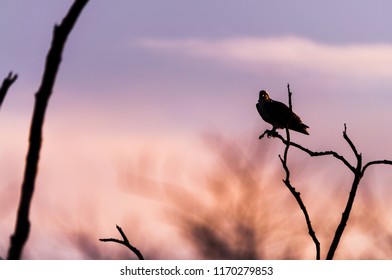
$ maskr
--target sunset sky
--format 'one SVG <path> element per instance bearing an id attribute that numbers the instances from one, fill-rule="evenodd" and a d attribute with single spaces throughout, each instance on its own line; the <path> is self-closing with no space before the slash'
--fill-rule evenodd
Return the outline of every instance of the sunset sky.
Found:
<path id="1" fill-rule="evenodd" d="M 123 225 L 132 241 L 156 258 L 196 258 L 196 254 L 183 238 L 177 237 L 184 249 L 174 252 L 159 245 L 164 236 L 180 235 L 170 219 L 164 220 L 160 213 L 169 203 L 159 195 L 167 185 L 197 187 L 200 179 L 207 178 L 216 157 L 206 145 L 205 134 L 216 134 L 232 141 L 257 165 L 267 161 L 266 167 L 276 183 L 281 185 L 282 173 L 278 157 L 284 148 L 272 139 L 258 140 L 258 135 L 270 126 L 262 121 L 255 108 L 260 89 L 268 90 L 271 98 L 287 103 L 287 82 L 293 91 L 293 109 L 310 128 L 310 136 L 293 133 L 292 140 L 314 150 L 335 150 L 354 161 L 350 148 L 341 136 L 346 122 L 349 135 L 366 161 L 380 159 L 392 159 L 391 131 L 392 109 L 392 1 L 300 1 L 168 0 L 162 1 L 90 0 L 66 43 L 63 59 L 46 116 L 43 146 L 32 210 L 32 230 L 24 258 L 87 258 L 75 245 L 75 236 L 82 232 L 101 251 L 118 245 L 97 243 L 97 238 L 118 236 L 114 225 Z M 36 92 L 39 86 L 54 24 L 60 22 L 73 1 L 52 1 L 2 0 L 0 4 L 0 79 L 5 78 L 10 70 L 19 75 L 18 79 L 10 89 L 0 110 L 0 256 L 5 257 L 14 224 L 27 147 L 28 131 Z M 320 164 L 305 167 L 312 174 L 321 174 L 304 181 L 314 195 L 332 183 L 339 184 L 338 175 L 346 174 L 346 183 L 351 178 L 338 162 L 325 160 Z M 386 204 L 391 200 L 392 166 L 376 166 L 371 169 L 363 191 L 369 188 Z M 156 188 L 138 192 L 146 183 L 123 179 L 130 173 L 153 180 Z M 306 250 L 300 257 L 311 259 L 314 255 Z M 293 152 L 293 156 L 304 160 L 303 154 Z M 145 234 L 151 235 L 150 243 L 142 239 Z M 335 215 L 339 217 L 342 209 L 337 207 Z M 257 149 L 259 157 L 251 155 Z M 391 211 L 382 214 L 390 218 Z M 344 200 L 348 190 L 341 193 Z M 138 231 L 129 221 L 139 226 Z M 305 240 L 311 244 L 304 231 Z"/>

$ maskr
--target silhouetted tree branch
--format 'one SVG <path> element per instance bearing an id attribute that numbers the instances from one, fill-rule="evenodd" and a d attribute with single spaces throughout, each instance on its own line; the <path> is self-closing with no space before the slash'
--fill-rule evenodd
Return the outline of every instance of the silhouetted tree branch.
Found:
<path id="1" fill-rule="evenodd" d="M 300 192 L 297 192 L 295 188 L 292 185 L 290 181 L 290 171 L 288 167 L 287 162 L 288 151 L 291 143 L 290 138 L 290 133 L 288 127 L 285 128 L 286 134 L 286 140 L 284 154 L 283 158 L 279 155 L 282 165 L 286 173 L 286 177 L 283 181 L 284 183 L 296 200 L 298 204 L 304 215 L 308 229 L 308 232 L 312 239 L 315 245 L 316 249 L 316 259 L 319 260 L 320 258 L 320 243 L 313 228 L 311 224 L 311 220 L 305 205 L 302 200 L 300 196 Z M 292 111 L 292 99 L 291 101 L 292 93 L 289 84 L 287 86 L 288 91 L 289 105 L 290 110 Z"/>
<path id="2" fill-rule="evenodd" d="M 340 160 L 341 161 L 353 172 L 355 171 L 355 168 L 342 156 L 336 152 L 334 151 L 326 151 L 318 152 L 312 151 L 294 142 L 290 142 L 290 145 L 299 149 L 310 155 L 312 157 L 316 157 L 330 155 Z M 259 136 L 259 139 L 261 139 L 266 135 L 270 137 L 272 136 L 272 137 L 280 139 L 286 146 L 287 144 L 287 140 L 282 137 L 279 133 L 270 133 L 273 131 L 269 130 L 266 130 L 263 134 Z"/>
<path id="3" fill-rule="evenodd" d="M 370 166 L 372 165 L 381 164 L 392 165 L 392 161 L 390 160 L 377 160 L 373 161 L 366 163 L 362 169 L 362 175 L 361 175 L 363 178 L 366 169 Z"/>
<path id="4" fill-rule="evenodd" d="M 11 71 L 5 79 L 4 79 L 0 89 L 0 108 L 8 91 L 9 87 L 15 82 L 18 76 L 17 74 L 13 74 Z"/>
<path id="5" fill-rule="evenodd" d="M 32 197 L 33 195 L 38 167 L 39 156 L 41 147 L 42 131 L 46 110 L 53 88 L 62 57 L 62 53 L 67 39 L 85 5 L 87 4 L 88 0 L 75 0 L 75 1 L 62 21 L 60 25 L 55 25 L 53 33 L 53 37 L 50 49 L 46 58 L 46 62 L 41 84 L 35 96 L 35 103 L 30 130 L 29 145 L 27 154 L 26 163 L 16 223 L 14 233 L 11 237 L 11 242 L 8 254 L 8 259 L 20 259 L 24 245 L 28 239 L 30 228 L 29 214 Z"/>
<path id="6" fill-rule="evenodd" d="M 296 143 L 292 142 L 291 143 L 289 130 L 286 127 L 286 139 L 277 132 L 268 130 L 259 136 L 261 140 L 266 134 L 269 138 L 271 137 L 280 139 L 285 146 L 284 157 L 279 156 L 286 174 L 286 178 L 283 180 L 290 191 L 293 194 L 305 216 L 308 225 L 309 233 L 312 237 L 315 244 L 316 244 L 317 258 L 318 260 L 320 257 L 320 251 L 318 241 L 311 227 L 309 218 L 308 218 L 305 206 L 300 198 L 300 195 L 291 184 L 289 179 L 290 177 L 290 172 L 287 163 L 287 155 L 289 147 L 292 146 L 308 154 L 312 157 L 325 156 L 331 155 L 337 159 L 343 162 L 346 167 L 354 174 L 352 185 L 346 205 L 342 215 L 341 221 L 337 227 L 335 234 L 328 251 L 326 259 L 333 259 L 335 253 L 344 231 L 352 209 L 358 187 L 361 180 L 362 179 L 367 168 L 372 165 L 381 164 L 392 165 L 392 160 L 379 160 L 371 161 L 362 166 L 362 154 L 358 152 L 358 151 L 354 144 L 347 134 L 347 127 L 345 123 L 344 125 L 343 137 L 349 145 L 356 158 L 356 162 L 355 167 L 351 164 L 342 156 L 334 151 L 314 152 Z M 291 93 L 288 85 L 289 99 L 291 99 Z M 290 107 L 291 109 L 291 100 L 289 100 Z"/>
<path id="7" fill-rule="evenodd" d="M 130 244 L 126 236 L 121 228 L 117 224 L 116 226 L 117 230 L 119 231 L 123 239 L 123 240 L 116 239 L 112 238 L 108 238 L 98 239 L 102 242 L 113 242 L 121 244 L 125 246 L 129 249 L 137 256 L 139 260 L 144 260 L 144 258 L 141 252 L 135 247 Z"/>
<path id="8" fill-rule="evenodd" d="M 356 194 L 360 181 L 362 177 L 362 155 L 358 153 L 356 148 L 351 140 L 348 136 L 346 132 L 347 128 L 345 123 L 344 128 L 343 135 L 344 139 L 348 142 L 352 150 L 356 157 L 357 161 L 356 167 L 354 171 L 353 170 L 354 175 L 354 179 L 352 185 L 347 203 L 340 222 L 337 228 L 333 239 L 327 254 L 327 259 L 331 260 L 333 257 L 345 228 L 353 205 Z"/>
<path id="9" fill-rule="evenodd" d="M 307 210 L 305 205 L 302 200 L 300 196 L 300 192 L 296 191 L 296 190 L 292 185 L 290 181 L 290 171 L 287 164 L 287 158 L 288 150 L 290 146 L 290 133 L 288 128 L 285 128 L 286 132 L 287 138 L 288 139 L 284 153 L 284 157 L 283 158 L 279 155 L 282 165 L 286 173 L 286 177 L 283 181 L 284 183 L 296 200 L 298 204 L 304 215 L 308 229 L 308 232 L 312 239 L 315 245 L 316 249 L 316 259 L 320 261 L 320 243 L 312 226 L 311 223 L 310 217 Z"/>
<path id="10" fill-rule="evenodd" d="M 293 112 L 292 107 L 292 91 L 291 93 L 289 82 L 287 85 L 288 95 L 289 103 L 289 107 L 291 111 L 292 112 Z"/>

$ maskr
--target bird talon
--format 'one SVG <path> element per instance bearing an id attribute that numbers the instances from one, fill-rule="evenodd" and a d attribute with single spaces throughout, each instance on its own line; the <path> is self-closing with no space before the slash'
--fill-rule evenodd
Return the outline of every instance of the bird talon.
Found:
<path id="1" fill-rule="evenodd" d="M 275 130 L 268 130 L 268 129 L 264 131 L 259 137 L 259 139 L 262 139 L 266 134 L 267 136 L 267 138 L 276 137 L 279 135 L 277 131 Z"/>
<path id="2" fill-rule="evenodd" d="M 273 137 L 273 138 L 277 136 L 278 136 L 278 132 L 275 130 L 267 130 L 267 137 L 269 138 Z"/>

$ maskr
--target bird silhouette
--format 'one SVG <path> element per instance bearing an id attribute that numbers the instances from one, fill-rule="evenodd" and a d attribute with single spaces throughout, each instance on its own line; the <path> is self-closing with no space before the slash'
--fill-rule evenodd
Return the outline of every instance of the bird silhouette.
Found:
<path id="1" fill-rule="evenodd" d="M 272 132 L 276 132 L 276 129 L 283 129 L 287 128 L 304 134 L 309 135 L 307 130 L 308 126 L 303 123 L 302 122 L 299 116 L 294 113 L 290 108 L 283 103 L 271 99 L 268 94 L 264 89 L 259 92 L 259 99 L 256 107 L 262 119 L 273 126 Z"/>

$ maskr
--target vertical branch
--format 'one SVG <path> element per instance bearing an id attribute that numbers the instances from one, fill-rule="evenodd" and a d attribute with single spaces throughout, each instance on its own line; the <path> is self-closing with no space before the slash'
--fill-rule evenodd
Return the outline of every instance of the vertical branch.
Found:
<path id="1" fill-rule="evenodd" d="M 316 259 L 320 261 L 320 254 L 321 256 L 320 247 L 320 243 L 317 238 L 315 232 L 312 227 L 309 215 L 305 205 L 300 197 L 300 193 L 296 191 L 296 190 L 292 185 L 290 181 L 290 171 L 288 167 L 287 162 L 288 151 L 291 144 L 289 129 L 287 125 L 285 129 L 286 133 L 286 137 L 284 154 L 283 158 L 279 155 L 282 165 L 285 171 L 286 175 L 285 179 L 283 181 L 284 183 L 296 200 L 302 211 L 304 215 L 308 229 L 308 232 L 312 239 L 315 245 L 316 249 Z M 288 83 L 287 89 L 288 87 L 288 95 L 289 99 L 290 109 L 292 112 L 292 104 L 291 100 L 292 94 Z"/>
<path id="2" fill-rule="evenodd" d="M 358 187 L 363 174 L 362 165 L 362 156 L 357 150 L 350 138 L 348 137 L 347 132 L 346 124 L 344 124 L 344 129 L 343 136 L 350 146 L 357 159 L 357 164 L 355 170 L 353 171 L 354 175 L 354 178 L 350 192 L 347 203 L 340 222 L 337 228 L 333 239 L 327 254 L 326 260 L 332 260 L 344 231 L 352 209 Z"/>
<path id="3" fill-rule="evenodd" d="M 291 93 L 289 82 L 287 85 L 288 94 L 289 102 L 289 107 L 291 111 L 293 111 L 292 108 L 292 97 L 291 99 L 292 95 L 292 91 Z"/>
<path id="4" fill-rule="evenodd" d="M 0 88 L 0 108 L 8 91 L 9 87 L 15 82 L 18 76 L 17 74 L 12 74 L 14 73 L 10 72 L 7 77 L 3 80 L 3 82 Z"/>
<path id="5" fill-rule="evenodd" d="M 284 183 L 296 200 L 298 204 L 304 215 L 308 229 L 308 232 L 312 239 L 315 245 L 316 249 L 316 259 L 320 261 L 320 254 L 321 256 L 320 247 L 320 243 L 317 238 L 316 234 L 312 227 L 310 217 L 307 210 L 305 205 L 302 200 L 300 196 L 300 193 L 296 191 L 296 190 L 292 185 L 290 181 L 290 173 L 289 169 L 287 165 L 287 158 L 288 150 L 290 146 L 290 135 L 289 130 L 290 129 L 286 128 L 286 132 L 287 138 L 286 145 L 283 158 L 279 155 L 282 165 L 286 173 L 286 177 L 283 181 Z"/>
<path id="6" fill-rule="evenodd" d="M 10 247 L 8 253 L 8 259 L 20 259 L 24 245 L 28 239 L 30 228 L 29 214 L 31 202 L 35 186 L 35 181 L 38 169 L 38 164 L 41 146 L 43 124 L 47 106 L 52 92 L 58 70 L 61 62 L 62 54 L 66 41 L 78 18 L 85 5 L 87 4 L 88 0 L 75 0 L 75 1 L 64 18 L 60 25 L 55 25 L 53 33 L 52 43 L 46 59 L 45 68 L 40 86 L 35 96 L 35 103 L 30 130 L 29 143 L 23 180 L 21 194 L 14 233 L 11 237 Z"/>

